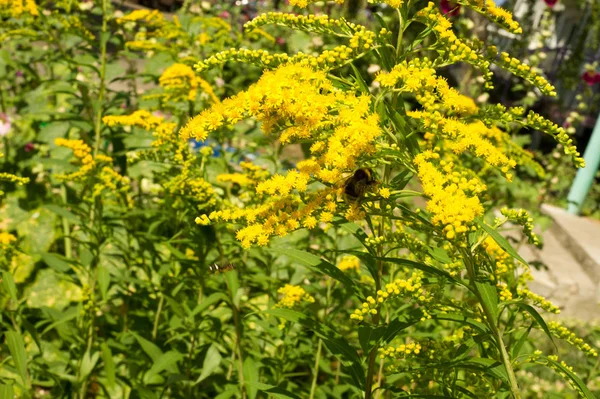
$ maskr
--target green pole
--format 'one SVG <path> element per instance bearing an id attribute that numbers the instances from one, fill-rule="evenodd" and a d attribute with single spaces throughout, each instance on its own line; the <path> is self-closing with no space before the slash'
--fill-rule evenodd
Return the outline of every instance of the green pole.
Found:
<path id="1" fill-rule="evenodd" d="M 586 166 L 578 171 L 569 193 L 568 198 L 568 212 L 575 215 L 579 214 L 583 203 L 594 181 L 595 175 L 600 165 L 600 114 L 597 119 L 593 132 L 584 154 Z"/>

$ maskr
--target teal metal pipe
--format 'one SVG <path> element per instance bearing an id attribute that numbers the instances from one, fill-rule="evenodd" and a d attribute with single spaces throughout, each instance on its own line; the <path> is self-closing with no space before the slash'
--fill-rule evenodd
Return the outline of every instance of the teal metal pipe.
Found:
<path id="1" fill-rule="evenodd" d="M 600 165 L 600 116 L 599 114 L 592 135 L 585 150 L 584 157 L 586 166 L 578 171 L 569 193 L 568 198 L 568 204 L 567 211 L 572 214 L 579 214 L 584 201 L 594 181 L 594 179 Z"/>

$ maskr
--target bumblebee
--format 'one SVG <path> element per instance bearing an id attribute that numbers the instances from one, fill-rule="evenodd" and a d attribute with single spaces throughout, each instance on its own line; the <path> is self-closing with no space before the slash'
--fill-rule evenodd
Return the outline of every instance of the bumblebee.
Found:
<path id="1" fill-rule="evenodd" d="M 377 183 L 372 170 L 365 168 L 360 168 L 355 171 L 354 174 L 347 179 L 344 185 L 344 193 L 348 200 L 355 202 L 361 199 L 365 195 L 367 191 L 371 190 Z"/>
<path id="2" fill-rule="evenodd" d="M 217 274 L 222 273 L 236 269 L 235 268 L 235 266 L 231 263 L 229 263 L 224 266 L 220 266 L 215 263 L 209 266 L 209 272 L 212 274 Z"/>

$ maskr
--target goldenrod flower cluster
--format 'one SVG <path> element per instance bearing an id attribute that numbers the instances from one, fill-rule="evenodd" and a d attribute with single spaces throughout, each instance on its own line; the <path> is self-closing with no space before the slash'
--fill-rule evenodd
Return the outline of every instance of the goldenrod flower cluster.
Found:
<path id="1" fill-rule="evenodd" d="M 343 19 L 337 20 L 312 16 L 304 17 L 280 13 L 269 13 L 250 22 L 245 26 L 249 29 L 255 29 L 259 26 L 269 23 L 280 24 L 310 31 L 312 30 L 319 31 L 327 28 L 329 33 L 349 38 L 349 45 L 339 45 L 329 50 L 325 50 L 319 55 L 310 55 L 300 52 L 293 56 L 283 53 L 271 53 L 265 50 L 231 49 L 220 52 L 196 64 L 196 71 L 201 72 L 229 61 L 240 61 L 261 66 L 267 69 L 273 69 L 283 65 L 296 64 L 310 67 L 314 69 L 325 70 L 331 70 L 347 63 L 361 55 L 372 50 L 375 46 L 377 35 L 361 25 L 347 22 Z M 334 27 L 345 27 L 341 33 L 335 33 Z M 389 32 L 383 28 L 379 36 L 388 36 Z"/>
<path id="2" fill-rule="evenodd" d="M 528 65 L 523 63 L 516 58 L 512 57 L 506 52 L 502 52 L 497 62 L 497 65 L 524 79 L 532 84 L 545 94 L 551 96 L 556 96 L 555 87 L 550 84 L 546 79 L 537 73 Z"/>
<path id="3" fill-rule="evenodd" d="M 500 301 L 507 301 L 512 300 L 513 296 L 507 285 L 504 283 L 498 283 L 496 286 L 497 288 Z"/>
<path id="4" fill-rule="evenodd" d="M 495 274 L 497 278 L 499 278 L 509 272 L 514 271 L 514 264 L 511 256 L 504 251 L 497 243 L 493 238 L 488 236 L 483 243 L 483 247 L 487 253 L 489 255 L 494 259 L 495 263 Z"/>
<path id="5" fill-rule="evenodd" d="M 145 110 L 138 110 L 129 115 L 114 116 L 104 116 L 103 121 L 108 127 L 123 126 L 135 126 L 152 132 L 155 139 L 151 145 L 156 148 L 164 146 L 168 146 L 175 154 L 173 158 L 177 163 L 182 163 L 188 151 L 187 144 L 179 140 L 175 131 L 177 124 L 172 122 L 168 122 L 161 116 L 157 116 Z"/>
<path id="6" fill-rule="evenodd" d="M 552 303 L 541 295 L 538 295 L 532 292 L 527 288 L 518 288 L 517 293 L 520 297 L 528 299 L 535 305 L 544 310 L 551 313 L 558 314 L 560 313 L 560 308 Z"/>
<path id="7" fill-rule="evenodd" d="M 508 11 L 497 6 L 493 0 L 464 0 L 464 4 L 481 14 L 484 15 L 494 22 L 501 26 L 512 33 L 517 34 L 522 34 L 522 29 L 518 23 L 513 18 L 512 14 Z"/>
<path id="8" fill-rule="evenodd" d="M 324 15 L 315 15 L 313 14 L 305 15 L 277 12 L 267 12 L 258 16 L 244 25 L 244 30 L 253 30 L 262 26 L 269 24 L 284 26 L 308 32 L 322 33 L 347 37 L 351 36 L 356 30 L 357 25 L 342 18 L 337 19 Z"/>
<path id="9" fill-rule="evenodd" d="M 359 322 L 364 320 L 364 317 L 369 314 L 374 315 L 378 313 L 377 308 L 390 299 L 400 296 L 408 295 L 418 302 L 423 303 L 428 303 L 432 298 L 431 294 L 426 291 L 422 286 L 422 281 L 423 275 L 419 272 L 414 272 L 409 279 L 397 279 L 392 282 L 385 285 L 384 290 L 378 290 L 376 298 L 369 296 L 360 308 L 356 309 L 350 316 L 350 318 Z M 423 318 L 427 318 L 427 312 Z"/>
<path id="10" fill-rule="evenodd" d="M 240 166 L 242 169 L 243 173 L 221 174 L 217 176 L 217 182 L 229 182 L 238 184 L 242 187 L 257 186 L 259 183 L 264 181 L 271 175 L 266 169 L 250 162 L 240 162 Z"/>
<path id="11" fill-rule="evenodd" d="M 98 175 L 99 182 L 94 185 L 93 192 L 93 197 L 100 196 L 105 189 L 108 189 L 110 193 L 114 194 L 119 193 L 125 194 L 130 188 L 130 181 L 128 177 L 121 175 L 112 168 L 104 166 Z M 125 201 L 129 207 L 133 206 L 132 199 L 124 194 Z"/>
<path id="12" fill-rule="evenodd" d="M 407 92 L 415 94 L 418 101 L 428 111 L 436 111 L 443 108 L 458 114 L 466 114 L 471 115 L 477 112 L 478 108 L 472 99 L 459 93 L 456 89 L 450 87 L 445 79 L 437 76 L 433 64 L 427 57 L 421 59 L 417 58 L 410 61 L 404 61 L 394 66 L 390 72 L 382 72 L 378 74 L 376 80 L 380 83 L 382 87 L 391 87 L 400 86 L 399 90 L 403 92 Z"/>
<path id="13" fill-rule="evenodd" d="M 340 270 L 345 271 L 352 271 L 350 270 L 359 271 L 360 269 L 360 259 L 357 257 L 352 255 L 348 255 L 343 257 L 342 258 L 338 263 L 337 266 Z"/>
<path id="14" fill-rule="evenodd" d="M 73 154 L 81 165 L 80 169 L 78 171 L 68 174 L 62 174 L 55 176 L 62 180 L 77 180 L 86 177 L 96 166 L 98 162 L 108 163 L 112 163 L 112 158 L 100 154 L 94 159 L 91 153 L 91 148 L 82 140 L 67 139 L 61 138 L 57 138 L 55 141 L 55 145 L 68 148 L 72 150 Z"/>
<path id="15" fill-rule="evenodd" d="M 414 163 L 417 168 L 418 174 L 422 184 L 424 193 L 428 195 L 430 199 L 427 204 L 427 210 L 432 213 L 432 224 L 443 226 L 445 237 L 450 240 L 454 239 L 457 235 L 466 233 L 469 229 L 469 225 L 477 217 L 482 215 L 484 211 L 478 197 L 487 187 L 476 178 L 467 178 L 465 174 L 454 170 L 455 166 L 453 162 L 439 161 L 440 168 L 436 167 L 431 161 L 440 159 L 439 153 L 427 150 L 415 157 Z"/>
<path id="16" fill-rule="evenodd" d="M 17 238 L 13 235 L 9 233 L 5 232 L 0 232 L 0 249 L 3 249 L 11 245 L 17 241 Z"/>
<path id="17" fill-rule="evenodd" d="M 386 348 L 378 348 L 379 355 L 381 359 L 389 358 L 398 359 L 402 359 L 415 356 L 420 354 L 422 350 L 421 343 L 411 342 L 407 344 L 402 344 L 396 347 L 391 346 Z"/>
<path id="18" fill-rule="evenodd" d="M 539 247 L 540 243 L 539 239 L 533 231 L 533 219 L 526 210 L 522 209 L 514 209 L 502 208 L 501 213 L 512 222 L 516 223 L 523 226 L 523 232 L 528 238 L 528 242 Z"/>
<path id="19" fill-rule="evenodd" d="M 355 170 L 357 158 L 375 153 L 374 142 L 381 134 L 377 115 L 369 111 L 370 100 L 367 96 L 357 97 L 353 94 L 334 89 L 324 73 L 299 65 L 289 65 L 265 73 L 258 82 L 245 91 L 214 105 L 189 121 L 180 132 L 181 138 L 186 139 L 193 137 L 197 140 L 203 140 L 212 132 L 226 126 L 234 124 L 247 117 L 254 117 L 262 123 L 263 130 L 267 133 L 282 131 L 279 140 L 285 144 L 295 140 L 315 139 L 310 151 L 315 157 L 298 166 L 300 173 L 291 178 L 287 185 L 300 184 L 307 179 L 301 175 L 316 174 L 321 180 L 331 183 L 338 181 L 343 171 Z M 269 183 L 265 183 L 263 190 L 269 192 Z"/>
<path id="20" fill-rule="evenodd" d="M 298 163 L 297 168 L 289 171 L 284 175 L 276 175 L 259 183 L 256 187 L 256 194 L 269 197 L 259 206 L 236 210 L 217 211 L 208 216 L 209 220 L 233 221 L 244 218 L 249 225 L 238 232 L 238 238 L 246 247 L 255 242 L 265 246 L 270 235 L 282 235 L 301 227 L 314 228 L 319 221 L 326 223 L 331 221 L 337 208 L 335 193 L 341 190 L 343 174 L 355 170 L 360 159 L 375 153 L 375 142 L 381 134 L 377 116 L 369 110 L 370 100 L 367 96 L 357 97 L 353 94 L 334 89 L 324 73 L 299 65 L 287 65 L 264 74 L 259 81 L 247 90 L 211 107 L 189 121 L 179 134 L 186 140 L 192 137 L 202 141 L 213 131 L 234 124 L 247 117 L 254 117 L 261 122 L 265 133 L 279 133 L 279 139 L 283 144 L 298 140 L 312 140 L 311 158 Z M 307 186 L 313 179 L 336 185 L 307 194 Z M 352 207 L 345 216 L 349 219 L 357 219 L 362 216 L 360 207 Z M 201 222 L 206 223 L 207 219 L 202 217 Z"/>
<path id="21" fill-rule="evenodd" d="M 557 337 L 566 341 L 588 355 L 596 357 L 598 354 L 596 350 L 586 343 L 574 333 L 564 326 L 559 322 L 555 321 L 551 321 L 547 323 L 547 325 L 549 330 Z"/>
<path id="22" fill-rule="evenodd" d="M 4 172 L 0 172 L 0 181 L 8 181 L 14 183 L 18 185 L 22 185 L 27 184 L 30 180 L 29 178 L 25 177 L 20 177 L 13 174 L 8 173 Z M 0 190 L 0 194 L 2 193 Z"/>
<path id="23" fill-rule="evenodd" d="M 68 148 L 72 150 L 77 162 L 81 164 L 80 168 L 75 172 L 68 174 L 61 174 L 55 175 L 59 179 L 76 181 L 94 177 L 94 172 L 99 165 L 104 164 L 112 164 L 112 158 L 99 154 L 94 158 L 90 147 L 82 140 L 58 138 L 55 141 L 55 145 Z M 97 173 L 97 180 L 93 187 L 92 193 L 92 197 L 100 196 L 106 188 L 113 194 L 121 193 L 125 203 L 129 206 L 133 205 L 132 201 L 125 193 L 130 189 L 129 178 L 121 175 L 109 166 L 104 166 Z"/>
<path id="24" fill-rule="evenodd" d="M 58 20 L 65 30 L 75 34 L 86 38 L 91 41 L 95 39 L 95 35 L 84 25 L 79 16 L 75 15 L 65 15 L 57 10 L 53 10 L 53 16 Z"/>
<path id="25" fill-rule="evenodd" d="M 17 18 L 25 14 L 36 17 L 40 15 L 36 4 L 34 0 L 0 0 L 0 15 L 9 16 Z"/>
<path id="26" fill-rule="evenodd" d="M 315 299 L 305 291 L 305 289 L 299 286 L 287 284 L 283 287 L 279 288 L 277 292 L 282 296 L 275 306 L 278 307 L 291 309 L 297 306 L 303 302 L 314 303 Z"/>
<path id="27" fill-rule="evenodd" d="M 468 63 L 478 68 L 483 72 L 483 76 L 486 81 L 486 87 L 491 89 L 491 81 L 490 62 L 472 48 L 457 37 L 452 28 L 452 23 L 440 13 L 436 4 L 429 1 L 428 6 L 417 12 L 417 18 L 432 29 L 438 38 L 440 43 L 446 50 L 445 58 L 447 62 L 452 63 L 463 61 Z"/>
<path id="28" fill-rule="evenodd" d="M 210 84 L 202 78 L 197 77 L 191 67 L 184 64 L 177 63 L 164 70 L 159 79 L 159 84 L 167 93 L 164 101 L 176 100 L 174 101 L 183 100 L 194 101 L 197 95 L 199 87 L 208 95 L 213 102 L 219 102 Z"/>
<path id="29" fill-rule="evenodd" d="M 159 10 L 139 9 L 134 11 L 124 16 L 116 19 L 116 23 L 123 24 L 130 22 L 142 22 L 148 25 L 159 26 L 164 24 L 165 22 L 163 14 Z"/>
<path id="30" fill-rule="evenodd" d="M 321 0 L 289 0 L 289 4 L 293 6 L 296 6 L 301 8 L 305 8 L 310 4 Z M 339 4 L 343 4 L 345 0 L 334 0 L 335 2 Z"/>
<path id="31" fill-rule="evenodd" d="M 183 162 L 181 170 L 179 174 L 164 184 L 165 190 L 176 197 L 189 197 L 197 206 L 197 210 L 206 211 L 213 209 L 217 205 L 218 199 L 217 195 L 214 190 L 212 185 L 204 179 L 195 175 L 194 170 L 196 166 L 193 158 L 189 158 Z"/>
<path id="32" fill-rule="evenodd" d="M 163 122 L 164 118 L 153 115 L 148 111 L 144 110 L 139 110 L 129 115 L 113 116 L 106 116 L 103 118 L 103 122 L 110 127 L 117 126 L 137 126 L 150 131 L 156 128 Z"/>
<path id="33" fill-rule="evenodd" d="M 271 235 L 284 236 L 291 231 L 304 227 L 310 229 L 315 228 L 319 221 L 326 223 L 330 222 L 337 207 L 333 194 L 335 189 L 326 188 L 306 195 L 302 198 L 293 195 L 270 197 L 265 200 L 259 205 L 251 207 L 239 208 L 233 206 L 227 209 L 212 212 L 206 217 L 197 218 L 196 222 L 200 224 L 209 224 L 216 221 L 235 222 L 244 219 L 246 225 L 236 233 L 236 237 L 242 244 L 243 248 L 248 248 L 254 243 L 263 246 L 268 244 Z"/>
<path id="34" fill-rule="evenodd" d="M 546 119 L 540 115 L 530 110 L 527 116 L 527 126 L 541 131 L 551 135 L 564 147 L 564 153 L 571 156 L 573 162 L 576 168 L 580 168 L 585 167 L 585 162 L 576 148 L 573 141 L 565 130 L 554 123 Z"/>
<path id="35" fill-rule="evenodd" d="M 20 177 L 13 174 L 4 172 L 0 172 L 0 181 L 6 181 L 17 184 L 18 185 L 23 185 L 29 183 L 30 179 L 25 177 Z M 4 195 L 4 191 L 0 190 L 0 196 Z M 0 157 L 1 159 L 4 155 L 4 154 L 0 152 Z"/>

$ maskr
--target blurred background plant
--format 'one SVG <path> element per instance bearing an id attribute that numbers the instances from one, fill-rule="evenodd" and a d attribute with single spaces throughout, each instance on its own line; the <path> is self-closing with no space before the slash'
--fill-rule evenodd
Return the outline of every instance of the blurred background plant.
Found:
<path id="1" fill-rule="evenodd" d="M 598 3 L 582 2 L 574 6 L 586 21 L 570 25 L 570 6 L 528 1 L 509 4 L 524 30 L 520 37 L 499 29 L 474 2 L 440 2 L 439 8 L 454 24 L 447 30 L 479 50 L 492 44 L 549 76 L 559 95 L 550 106 L 542 96 L 543 86 L 509 73 L 492 65 L 493 78 L 488 80 L 484 67 L 440 61 L 437 74 L 474 101 L 459 97 L 463 108 L 439 108 L 484 133 L 493 146 L 517 161 L 512 180 L 477 154 L 452 155 L 451 139 L 428 136 L 418 118 L 392 112 L 388 95 L 404 103 L 406 112 L 423 110 L 418 92 L 398 97 L 379 77 L 403 59 L 426 55 L 433 59 L 445 51 L 423 21 L 402 26 L 415 11 L 427 7 L 425 1 L 403 6 L 400 19 L 392 1 L 375 4 L 357 2 L 311 4 L 310 13 L 341 17 L 366 25 L 365 31 L 345 22 L 333 27 L 310 20 L 290 31 L 288 22 L 242 26 L 265 11 L 307 12 L 284 2 L 153 2 L 145 4 L 158 10 L 107 1 L 52 1 L 14 0 L 0 2 L 0 116 L 2 199 L 0 223 L 1 308 L 0 397 L 123 397 L 138 398 L 179 397 L 358 397 L 361 393 L 360 368 L 370 370 L 376 398 L 428 393 L 477 398 L 495 391 L 511 394 L 489 326 L 481 327 L 487 316 L 473 311 L 465 325 L 441 316 L 463 299 L 468 306 L 482 300 L 471 293 L 458 293 L 454 278 L 469 281 L 459 247 L 454 228 L 432 228 L 419 183 L 408 180 L 418 172 L 411 157 L 438 144 L 465 177 L 485 181 L 484 205 L 489 216 L 502 207 L 536 209 L 543 202 L 563 203 L 575 169 L 563 146 L 546 143 L 533 124 L 514 121 L 531 109 L 558 122 L 582 149 L 598 108 Z M 335 101 L 362 111 L 353 98 L 380 98 L 373 108 L 403 142 L 379 150 L 403 168 L 392 180 L 380 158 L 361 165 L 375 170 L 373 179 L 387 182 L 368 207 L 372 220 L 360 223 L 362 207 L 329 198 L 320 220 L 305 219 L 302 226 L 289 226 L 289 235 L 270 237 L 271 245 L 245 248 L 234 223 L 211 223 L 213 213 L 253 208 L 285 183 L 268 188 L 263 184 L 298 168 L 316 151 L 308 139 L 287 146 L 262 132 L 269 129 L 261 115 L 225 125 L 219 113 L 236 111 L 223 100 L 244 91 L 284 57 L 267 58 L 261 50 L 309 59 L 324 54 L 334 58 L 335 72 L 305 82 L 321 81 L 316 97 L 341 92 Z M 517 305 L 556 310 L 523 288 L 519 262 L 478 227 L 482 244 L 472 255 L 494 268 L 504 265 L 509 271 L 487 284 L 505 310 L 498 322 L 520 369 L 516 374 L 524 397 L 567 397 L 582 387 L 553 355 L 570 364 L 595 395 L 599 392 L 597 362 L 563 345 L 540 344 L 550 332 L 536 310 L 516 311 Z M 354 308 L 376 310 L 368 297 L 395 278 L 417 288 L 385 310 L 380 325 L 349 323 Z M 363 249 L 384 247 L 424 273 L 398 263 L 379 273 Z M 348 43 L 349 36 L 363 46 L 373 39 L 390 53 L 354 52 L 345 63 L 328 52 Z M 495 103 L 524 107 L 522 111 L 491 111 L 487 118 L 513 118 L 499 130 L 478 126 L 479 109 Z M 222 128 L 206 140 L 177 135 L 196 114 L 209 118 L 208 126 Z M 379 222 L 375 204 L 385 204 L 390 195 L 399 206 L 392 215 L 403 222 Z M 226 62 L 229 48 L 247 48 L 258 62 Z M 574 326 L 584 341 L 598 347 L 597 326 Z M 309 180 L 310 190 L 338 187 L 351 169 L 337 180 Z M 586 214 L 599 215 L 597 188 L 583 205 Z M 519 353 L 539 362 L 538 349 L 547 357 L 542 360 L 567 378 L 517 357 Z M 506 213 L 505 217 L 530 226 L 527 214 Z M 427 307 L 420 293 L 424 285 L 436 306 Z M 212 68 L 200 74 L 197 65 L 211 61 Z M 370 237 L 342 217 L 359 222 Z M 445 364 L 463 354 L 464 364 Z M 422 310 L 439 312 L 429 321 Z M 394 353 L 384 351 L 394 338 Z M 575 344 L 591 355 L 594 349 Z M 425 167 L 436 160 L 420 159 Z M 496 88 L 485 91 L 486 81 Z"/>

